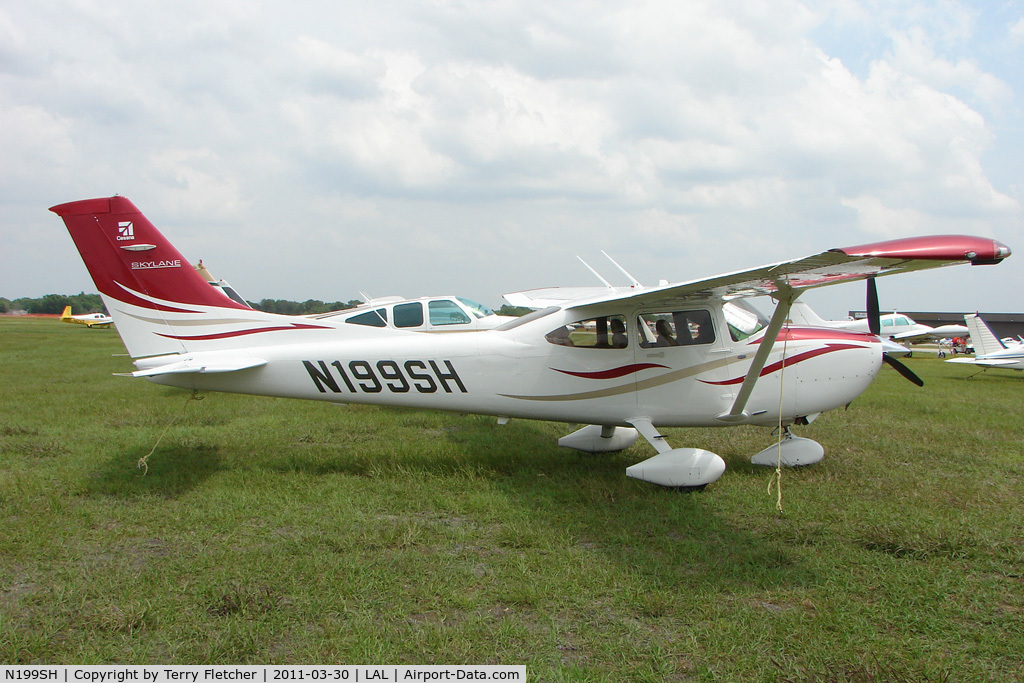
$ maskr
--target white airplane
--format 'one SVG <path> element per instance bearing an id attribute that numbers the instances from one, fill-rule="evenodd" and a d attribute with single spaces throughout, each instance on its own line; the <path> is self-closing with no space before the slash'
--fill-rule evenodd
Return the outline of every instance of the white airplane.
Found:
<path id="1" fill-rule="evenodd" d="M 60 318 L 61 322 L 86 325 L 89 328 L 109 328 L 114 320 L 109 316 L 99 313 L 71 315 L 72 306 L 68 305 L 64 309 Z"/>
<path id="2" fill-rule="evenodd" d="M 588 425 L 558 441 L 565 446 L 591 452 L 615 452 L 630 447 L 641 434 L 658 454 L 626 469 L 626 475 L 668 487 L 700 488 L 717 479 L 726 467 L 720 456 L 700 448 L 672 448 L 658 428 L 749 424 L 785 427 L 785 438 L 755 457 L 755 461 L 796 465 L 820 461 L 824 451 L 815 441 L 791 436 L 789 425 L 808 423 L 822 412 L 844 406 L 865 391 L 886 360 L 877 336 L 845 330 L 783 326 L 793 303 L 806 289 L 843 282 L 960 263 L 995 264 L 1010 255 L 1010 248 L 994 240 L 967 236 L 918 237 L 825 251 L 808 257 L 678 284 L 537 290 L 505 296 L 509 302 L 523 301 L 544 307 L 495 329 L 463 334 L 424 334 L 330 318 L 321 320 L 264 313 L 245 308 L 214 291 L 128 199 L 117 197 L 76 201 L 51 208 L 63 220 L 108 308 L 136 368 L 130 375 L 188 389 L 395 406 L 492 415 L 502 424 L 515 417 Z M 767 295 L 778 301 L 770 321 L 744 302 L 744 298 Z"/>
<path id="3" fill-rule="evenodd" d="M 510 316 L 500 316 L 484 305 L 463 297 L 447 296 L 436 296 L 411 299 L 399 297 L 385 297 L 375 298 L 355 308 L 305 316 L 314 320 L 342 322 L 381 328 L 401 329 L 410 331 L 442 333 L 476 331 L 496 328 L 516 319 Z"/>
<path id="4" fill-rule="evenodd" d="M 984 369 L 997 368 L 1024 370 L 1024 344 L 1014 344 L 1008 345 L 996 336 L 980 316 L 976 314 L 967 314 L 965 319 L 975 351 L 975 357 L 962 357 L 949 359 L 945 362 L 977 365 Z"/>
<path id="5" fill-rule="evenodd" d="M 916 322 L 907 315 L 895 313 L 878 315 L 879 329 L 877 333 L 884 338 L 898 341 L 911 342 L 946 339 L 968 335 L 968 328 L 962 325 L 945 325 L 934 327 Z M 865 332 L 870 332 L 870 322 L 868 318 L 857 320 L 822 320 L 805 302 L 799 301 L 794 304 L 791 318 L 795 323 Z"/>

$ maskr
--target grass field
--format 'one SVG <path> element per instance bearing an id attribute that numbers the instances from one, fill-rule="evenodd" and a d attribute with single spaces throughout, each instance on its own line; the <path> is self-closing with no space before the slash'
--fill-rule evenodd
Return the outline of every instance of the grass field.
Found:
<path id="1" fill-rule="evenodd" d="M 111 375 L 131 368 L 116 333 L 40 320 L 0 319 L 0 663 L 147 663 L 524 664 L 534 681 L 1024 681 L 1024 374 L 996 370 L 965 380 L 975 369 L 917 357 L 907 362 L 927 383 L 919 390 L 888 369 L 849 410 L 830 413 L 797 433 L 819 440 L 827 451 L 822 464 L 783 473 L 783 513 L 766 489 L 772 472 L 746 463 L 773 438 L 766 429 L 668 430 L 672 445 L 712 449 L 729 463 L 725 475 L 701 493 L 682 494 L 625 478 L 623 468 L 654 453 L 646 444 L 612 456 L 585 455 L 555 446 L 567 425 L 514 421 L 500 428 L 493 419 L 214 394 L 189 402 L 189 393 Z M 134 466 L 179 415 L 152 456 L 145 477 Z"/>

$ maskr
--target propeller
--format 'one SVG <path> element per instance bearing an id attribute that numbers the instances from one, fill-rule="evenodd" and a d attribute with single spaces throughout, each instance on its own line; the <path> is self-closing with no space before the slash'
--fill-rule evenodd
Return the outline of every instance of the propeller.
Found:
<path id="1" fill-rule="evenodd" d="M 869 329 L 872 334 L 879 336 L 881 331 L 879 303 L 875 277 L 867 277 L 867 295 L 866 308 L 868 319 Z M 883 351 L 882 360 L 894 369 L 905 378 L 920 387 L 925 383 L 916 374 L 900 361 Z"/>

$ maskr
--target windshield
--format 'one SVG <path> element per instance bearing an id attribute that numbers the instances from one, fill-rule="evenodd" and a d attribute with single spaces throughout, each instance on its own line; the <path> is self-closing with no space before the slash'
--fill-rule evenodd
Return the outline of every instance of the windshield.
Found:
<path id="1" fill-rule="evenodd" d="M 475 301 L 461 297 L 455 297 L 464 305 L 478 318 L 483 318 L 488 316 L 495 315 L 493 311 L 487 307 Z"/>
<path id="2" fill-rule="evenodd" d="M 733 301 L 726 302 L 723 306 L 725 316 L 733 341 L 740 341 L 747 338 L 768 326 L 769 320 L 750 304 L 743 300 L 738 299 Z"/>

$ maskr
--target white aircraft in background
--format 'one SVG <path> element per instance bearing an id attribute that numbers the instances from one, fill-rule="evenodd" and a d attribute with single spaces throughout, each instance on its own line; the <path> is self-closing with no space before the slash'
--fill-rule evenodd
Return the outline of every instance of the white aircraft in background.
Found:
<path id="1" fill-rule="evenodd" d="M 949 359 L 945 362 L 977 365 L 984 369 L 993 368 L 1024 370 L 1024 344 L 1007 344 L 996 336 L 980 316 L 976 314 L 967 314 L 965 319 L 975 351 L 975 357 L 964 357 Z"/>
<path id="2" fill-rule="evenodd" d="M 72 307 L 69 305 L 64 309 L 60 318 L 61 322 L 86 325 L 89 328 L 109 328 L 113 323 L 113 319 L 109 316 L 99 313 L 95 313 L 75 315 L 71 314 Z"/>
<path id="3" fill-rule="evenodd" d="M 393 296 L 376 298 L 355 307 L 317 314 L 307 314 L 302 317 L 320 320 L 332 319 L 377 327 L 388 327 L 423 332 L 453 332 L 491 329 L 513 320 L 511 316 L 499 316 L 485 306 L 467 298 L 450 296 L 442 297 L 423 297 L 416 299 L 407 299 Z M 209 284 L 234 301 L 248 308 L 252 308 L 226 280 L 215 278 L 201 260 L 194 268 Z"/>
<path id="4" fill-rule="evenodd" d="M 510 316 L 500 316 L 487 307 L 464 297 L 446 296 L 435 296 L 412 299 L 405 299 L 401 297 L 385 297 L 375 298 L 355 308 L 305 316 L 314 320 L 342 322 L 381 328 L 401 329 L 407 331 L 440 333 L 477 331 L 495 328 L 517 319 Z"/>
<path id="5" fill-rule="evenodd" d="M 879 315 L 879 335 L 886 339 L 891 339 L 901 342 L 914 342 L 947 339 L 966 336 L 968 332 L 968 327 L 953 324 L 934 327 L 919 323 L 905 315 L 893 312 Z M 868 318 L 857 320 L 822 320 L 804 301 L 794 303 L 791 319 L 796 323 L 866 332 L 870 332 L 870 322 Z"/>
<path id="6" fill-rule="evenodd" d="M 80 200 L 51 208 L 65 222 L 137 368 L 130 375 L 181 388 L 494 415 L 501 424 L 514 417 L 589 425 L 559 440 L 560 445 L 594 453 L 628 449 L 641 434 L 658 454 L 626 469 L 627 475 L 667 487 L 702 488 L 722 475 L 726 464 L 718 455 L 699 448 L 672 448 L 658 429 L 665 427 L 757 425 L 785 427 L 779 442 L 755 457 L 755 461 L 796 465 L 820 461 L 824 451 L 816 442 L 789 434 L 790 424 L 807 424 L 822 412 L 847 405 L 869 386 L 884 362 L 901 365 L 884 354 L 877 335 L 845 330 L 784 325 L 793 303 L 807 289 L 866 278 L 871 301 L 875 277 L 961 263 L 996 264 L 1010 255 L 1009 247 L 990 239 L 965 236 L 918 237 L 829 250 L 808 257 L 677 284 L 533 290 L 505 296 L 509 303 L 544 307 L 495 329 L 462 334 L 423 334 L 342 317 L 320 319 L 264 313 L 243 307 L 214 291 L 126 197 Z M 769 321 L 743 299 L 768 295 L 778 302 Z"/>

